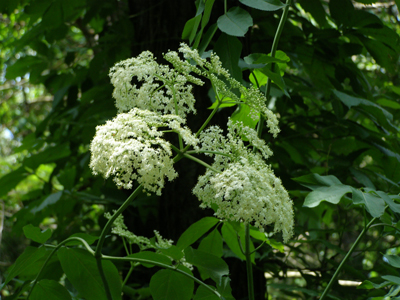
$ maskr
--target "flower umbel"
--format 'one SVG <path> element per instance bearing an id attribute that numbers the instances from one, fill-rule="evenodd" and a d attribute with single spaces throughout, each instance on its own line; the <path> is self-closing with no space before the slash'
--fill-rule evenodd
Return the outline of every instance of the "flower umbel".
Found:
<path id="1" fill-rule="evenodd" d="M 265 226 L 275 223 L 274 232 L 281 231 L 285 242 L 289 240 L 293 233 L 293 215 L 292 202 L 280 179 L 275 176 L 270 166 L 265 163 L 264 159 L 269 157 L 272 153 L 263 140 L 258 138 L 255 130 L 238 123 L 228 121 L 228 137 L 222 136 L 222 131 L 217 127 L 212 127 L 203 133 L 200 137 L 201 146 L 198 150 L 209 151 L 205 153 L 214 156 L 215 160 L 212 166 L 214 170 L 220 170 L 219 174 L 209 168 L 204 175 L 199 177 L 199 181 L 192 192 L 202 201 L 201 208 L 216 206 L 215 216 L 225 220 L 239 221 L 256 226 L 263 232 Z M 242 134 L 248 139 L 251 146 L 258 148 L 260 152 L 253 152 L 253 148 L 245 145 L 241 138 Z"/>
<path id="2" fill-rule="evenodd" d="M 135 107 L 165 114 L 177 114 L 185 119 L 187 113 L 191 112 L 195 113 L 194 104 L 195 100 L 192 94 L 192 86 L 189 82 L 202 85 L 202 81 L 188 74 L 191 70 L 181 69 L 180 72 L 165 65 L 161 65 L 156 62 L 152 53 L 148 51 L 144 51 L 138 57 L 125 60 L 118 63 L 111 69 L 109 75 L 114 88 L 113 96 L 116 101 L 116 106 L 120 112 L 126 112 Z"/>
<path id="3" fill-rule="evenodd" d="M 178 174 L 174 171 L 171 147 L 170 143 L 163 139 L 163 133 L 159 128 L 166 128 L 179 133 L 187 144 L 195 145 L 197 140 L 191 133 L 189 129 L 183 127 L 183 119 L 175 115 L 162 115 L 146 110 L 134 109 L 127 113 L 122 113 L 112 120 L 96 128 L 96 134 L 91 144 L 91 159 L 90 166 L 95 174 L 102 174 L 106 179 L 113 174 L 114 180 L 118 186 L 128 189 L 132 188 L 132 183 L 136 180 L 143 185 L 145 190 L 160 195 L 166 178 L 170 181 L 177 177 Z"/>

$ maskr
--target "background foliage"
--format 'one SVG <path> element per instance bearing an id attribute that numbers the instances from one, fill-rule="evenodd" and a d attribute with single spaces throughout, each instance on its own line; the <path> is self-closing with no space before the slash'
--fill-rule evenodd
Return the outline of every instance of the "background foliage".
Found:
<path id="1" fill-rule="evenodd" d="M 0 282 L 4 282 L 10 266 L 22 252 L 39 244 L 25 239 L 23 227 L 29 224 L 53 231 L 50 242 L 57 243 L 78 232 L 96 236 L 105 221 L 102 213 L 115 209 L 131 192 L 116 189 L 112 182 L 92 175 L 88 167 L 89 159 L 88 147 L 98 125 L 115 116 L 111 85 L 107 73 L 114 63 L 148 50 L 160 58 L 162 53 L 177 48 L 182 38 L 202 51 L 214 50 L 235 78 L 250 83 L 249 73 L 243 58 L 254 53 L 269 53 L 283 5 L 278 1 L 269 1 L 271 6 L 261 6 L 267 2 L 245 0 L 224 2 L 211 0 L 194 2 L 185 0 L 170 1 L 4 0 L 0 2 L 1 69 L 0 108 L 1 121 L 0 194 L 1 203 L 0 244 Z M 397 205 L 400 181 L 400 80 L 399 76 L 400 32 L 397 1 L 297 0 L 292 5 L 278 48 L 291 59 L 280 66 L 284 80 L 275 80 L 269 105 L 279 116 L 282 132 L 276 140 L 264 135 L 274 152 L 271 163 L 295 202 L 296 230 L 295 239 L 279 252 L 279 245 L 264 245 L 257 253 L 257 295 L 278 299 L 315 299 L 371 216 L 397 228 L 400 210 Z M 168 186 L 161 197 L 138 198 L 124 215 L 128 227 L 138 235 L 151 236 L 154 228 L 175 242 L 188 226 L 211 212 L 200 210 L 191 190 L 203 170 L 195 165 L 178 165 L 180 177 Z M 398 233 L 394 228 L 377 226 L 369 229 L 338 279 L 357 281 L 371 280 L 361 289 L 335 284 L 330 298 L 343 299 L 382 299 L 387 292 L 397 295 L 394 276 L 400 275 L 390 259 L 399 252 Z M 243 263 L 225 246 L 223 254 L 228 262 L 236 299 L 244 299 L 246 294 Z M 133 300 L 150 298 L 148 286 L 153 269 L 141 268 L 128 282 Z M 22 272 L 1 291 L 3 296 L 23 294 L 39 265 Z M 190 119 L 193 127 L 202 119 L 201 109 L 212 105 L 209 96 L 202 90 L 195 90 L 199 114 Z M 104 252 L 111 255 L 122 252 L 121 242 L 110 237 Z M 55 268 L 68 255 L 84 255 L 78 252 L 63 250 L 52 264 Z M 221 123 L 237 108 L 225 108 L 219 111 Z M 385 195 L 392 195 L 393 205 L 383 214 Z M 62 274 L 49 272 L 44 279 L 60 278 Z M 287 277 L 288 271 L 298 271 L 301 277 Z M 273 275 L 265 288 L 264 272 Z M 116 266 L 125 273 L 127 266 L 122 263 Z M 67 280 L 66 285 L 72 293 L 76 292 Z M 239 107 L 235 115 L 243 113 Z"/>

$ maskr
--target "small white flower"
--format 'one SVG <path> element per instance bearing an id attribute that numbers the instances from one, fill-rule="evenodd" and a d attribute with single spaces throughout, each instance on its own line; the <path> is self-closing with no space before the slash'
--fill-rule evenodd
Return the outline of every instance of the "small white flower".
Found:
<path id="1" fill-rule="evenodd" d="M 192 93 L 192 85 L 187 83 L 190 82 L 201 85 L 202 81 L 190 75 L 183 70 L 180 72 L 165 65 L 161 65 L 156 62 L 152 53 L 148 51 L 144 51 L 138 57 L 125 60 L 118 63 L 110 70 L 109 76 L 114 87 L 113 96 L 116 101 L 116 106 L 120 112 L 126 112 L 134 108 L 138 108 L 158 112 L 164 114 L 176 114 L 184 118 L 188 112 L 196 112 L 194 106 L 195 100 Z"/>
<path id="2" fill-rule="evenodd" d="M 183 119 L 175 115 L 160 115 L 156 113 L 144 110 L 134 109 L 127 113 L 122 113 L 112 120 L 96 128 L 96 134 L 91 144 L 91 159 L 90 166 L 95 174 L 101 174 L 106 178 L 114 175 L 114 180 L 118 186 L 128 189 L 132 188 L 132 183 L 136 180 L 143 185 L 145 190 L 160 195 L 165 182 L 165 178 L 171 181 L 178 176 L 173 167 L 173 161 L 171 147 L 170 143 L 163 139 L 163 132 L 158 130 L 159 127 L 168 128 L 179 133 L 187 144 L 195 145 L 197 140 L 191 133 L 189 129 L 182 127 Z"/>
<path id="3" fill-rule="evenodd" d="M 293 234 L 293 225 L 294 221 L 292 203 L 287 192 L 282 185 L 280 179 L 275 176 L 270 166 L 265 163 L 265 159 L 271 156 L 272 152 L 262 139 L 258 138 L 256 131 L 238 122 L 228 121 L 228 133 L 225 137 L 219 127 L 211 127 L 200 135 L 200 145 L 195 148 L 201 151 L 209 151 L 205 153 L 214 157 L 213 169 L 221 172 L 217 173 L 209 168 L 204 175 L 199 177 L 198 182 L 192 192 L 200 199 L 202 208 L 217 206 L 218 208 L 215 214 L 218 218 L 234 221 L 238 221 L 253 225 L 263 230 L 265 226 L 274 223 L 274 232 L 281 231 L 285 242 L 289 240 Z M 242 135 L 248 139 L 248 145 L 241 139 Z M 253 152 L 253 146 L 257 148 L 260 152 Z"/>

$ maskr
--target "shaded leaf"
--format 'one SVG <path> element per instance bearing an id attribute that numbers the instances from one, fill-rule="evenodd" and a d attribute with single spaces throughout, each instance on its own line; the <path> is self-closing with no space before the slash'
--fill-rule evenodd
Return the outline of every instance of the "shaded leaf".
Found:
<path id="1" fill-rule="evenodd" d="M 43 231 L 38 227 L 33 226 L 32 224 L 29 224 L 25 226 L 24 225 L 23 229 L 25 237 L 34 241 L 42 244 L 46 242 L 51 236 L 52 235 L 52 231 L 49 229 L 45 229 L 47 230 Z"/>
<path id="2" fill-rule="evenodd" d="M 164 255 L 149 251 L 142 251 L 140 252 L 128 255 L 128 257 L 137 258 L 142 260 L 158 262 L 167 265 L 172 265 L 172 260 Z M 154 264 L 138 261 L 146 267 L 150 267 L 148 268 L 154 267 Z"/>
<path id="3" fill-rule="evenodd" d="M 223 242 L 222 237 L 218 230 L 216 229 L 215 229 L 210 233 L 201 241 L 199 246 L 198 249 L 199 250 L 212 254 L 218 257 L 222 257 L 223 251 Z"/>
<path id="4" fill-rule="evenodd" d="M 45 299 L 60 300 L 68 300 L 72 299 L 70 294 L 66 288 L 59 283 L 53 280 L 49 280 L 45 279 L 44 280 L 40 280 L 36 285 L 31 294 L 30 299 L 33 300 L 41 300 Z"/>
<path id="5" fill-rule="evenodd" d="M 396 268 L 400 268 L 400 257 L 396 255 L 383 255 L 387 260 L 388 263 L 392 266 Z"/>
<path id="6" fill-rule="evenodd" d="M 384 213 L 385 207 L 385 203 L 383 199 L 371 192 L 363 192 L 360 190 L 352 188 L 353 192 L 353 196 L 352 199 L 353 203 L 357 204 L 361 204 L 365 205 L 366 208 L 369 213 L 374 217 L 379 217 Z"/>
<path id="7" fill-rule="evenodd" d="M 183 300 L 190 300 L 192 297 L 194 289 L 194 284 L 193 280 L 180 273 L 170 270 L 161 270 L 152 276 L 150 283 L 150 290 L 154 300 L 174 300 L 178 299 Z"/>
<path id="8" fill-rule="evenodd" d="M 279 1 L 277 0 L 239 0 L 241 3 L 247 6 L 257 9 L 265 11 L 276 11 L 286 6 Z"/>
<path id="9" fill-rule="evenodd" d="M 237 36 L 241 37 L 245 35 L 248 30 L 253 24 L 253 20 L 248 12 L 239 7 L 232 7 L 228 12 L 220 17 L 217 22 L 218 28 L 223 32 L 229 35 L 233 36 Z"/>
<path id="10" fill-rule="evenodd" d="M 209 253 L 199 250 L 194 249 L 191 247 L 185 248 L 185 257 L 187 262 L 197 267 L 202 275 L 203 280 L 204 280 L 210 277 L 217 283 L 220 283 L 223 276 L 229 274 L 229 270 L 228 266 L 224 260 L 219 257 Z"/>
<path id="11" fill-rule="evenodd" d="M 80 249 L 70 249 L 63 247 L 58 250 L 57 255 L 61 263 L 63 270 L 67 277 L 79 294 L 87 300 L 107 300 L 104 286 L 97 267 L 96 260 L 91 254 L 84 250 Z M 118 271 L 112 262 L 108 261 L 101 261 L 112 297 L 116 300 L 121 300 L 121 292 L 122 286 Z"/>
<path id="12" fill-rule="evenodd" d="M 205 217 L 190 226 L 180 237 L 177 243 L 177 248 L 178 246 L 181 250 L 191 245 L 195 242 L 214 226 L 220 221 L 216 218 L 212 217 Z"/>
<path id="13" fill-rule="evenodd" d="M 205 287 L 201 285 L 200 285 L 197 290 L 194 298 L 192 299 L 195 300 L 219 300 L 220 298 L 211 291 Z"/>

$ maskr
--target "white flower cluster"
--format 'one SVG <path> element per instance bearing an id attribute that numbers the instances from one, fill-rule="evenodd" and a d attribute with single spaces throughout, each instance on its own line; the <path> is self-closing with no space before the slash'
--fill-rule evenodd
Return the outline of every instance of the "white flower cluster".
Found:
<path id="1" fill-rule="evenodd" d="M 217 173 L 209 168 L 204 175 L 199 177 L 199 181 L 193 190 L 194 194 L 202 201 L 201 207 L 218 207 L 215 213 L 218 218 L 234 221 L 239 221 L 256 226 L 262 231 L 265 226 L 275 223 L 274 232 L 281 231 L 285 242 L 289 240 L 293 234 L 293 215 L 292 202 L 287 192 L 282 185 L 280 179 L 275 176 L 270 166 L 265 163 L 264 159 L 272 155 L 271 150 L 266 146 L 264 141 L 258 138 L 254 130 L 239 123 L 228 122 L 228 133 L 226 139 L 222 134 L 222 130 L 217 127 L 211 127 L 200 136 L 201 146 L 197 148 L 204 151 L 210 155 L 214 156 L 215 161 L 212 168 L 221 172 Z M 245 145 L 240 136 L 245 136 L 249 141 L 249 145 Z M 253 152 L 253 146 L 258 148 L 260 152 Z"/>
<path id="2" fill-rule="evenodd" d="M 170 143 L 163 139 L 163 132 L 157 129 L 165 127 L 170 129 L 179 133 L 187 144 L 194 146 L 197 141 L 191 133 L 189 129 L 182 127 L 184 120 L 178 116 L 174 115 L 162 115 L 152 112 L 135 108 L 127 113 L 122 113 L 112 120 L 96 128 L 96 134 L 91 144 L 91 157 L 90 166 L 95 174 L 101 174 L 106 178 L 114 174 L 114 180 L 118 186 L 128 189 L 132 188 L 132 183 L 136 180 L 141 183 L 146 191 L 153 192 L 160 196 L 165 180 L 165 176 L 170 181 L 178 176 L 173 167 L 173 161 L 171 147 Z"/>
<path id="3" fill-rule="evenodd" d="M 261 114 L 265 117 L 269 131 L 275 138 L 280 131 L 278 125 L 278 121 L 274 113 L 266 107 L 266 99 L 262 92 L 254 87 L 246 88 L 239 82 L 233 78 L 231 76 L 227 70 L 222 67 L 222 64 L 218 56 L 214 53 L 211 54 L 210 60 L 203 58 L 201 58 L 197 50 L 193 50 L 186 44 L 182 42 L 179 52 L 183 53 L 185 58 L 193 60 L 198 66 L 191 65 L 188 61 L 181 60 L 176 52 L 170 51 L 163 57 L 168 61 L 177 69 L 188 73 L 192 72 L 209 79 L 211 82 L 217 96 L 221 102 L 230 102 L 249 106 L 250 110 L 250 116 L 255 120 L 259 118 L 259 114 Z M 238 93 L 233 92 L 238 90 Z"/>
<path id="4" fill-rule="evenodd" d="M 194 77 L 189 74 L 190 70 L 184 68 L 179 71 L 171 68 L 165 65 L 161 65 L 156 62 L 151 52 L 146 51 L 141 53 L 138 57 L 125 60 L 118 63 L 110 70 L 109 76 L 114 87 L 113 96 L 116 101 L 116 106 L 120 112 L 126 112 L 134 108 L 138 108 L 158 112 L 164 114 L 176 114 L 184 118 L 188 112 L 196 112 L 194 106 L 195 100 L 192 93 L 192 86 L 187 82 L 203 85 L 202 81 Z"/>

